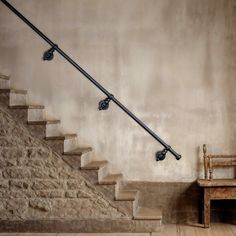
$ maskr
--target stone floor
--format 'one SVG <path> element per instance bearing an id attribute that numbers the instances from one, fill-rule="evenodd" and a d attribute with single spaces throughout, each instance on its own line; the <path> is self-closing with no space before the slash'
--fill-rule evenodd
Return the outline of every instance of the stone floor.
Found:
<path id="1" fill-rule="evenodd" d="M 148 233 L 74 233 L 70 234 L 64 233 L 49 233 L 51 234 L 45 233 L 0 233 L 0 236 L 236 236 L 236 223 L 235 225 L 225 224 L 212 224 L 210 228 L 209 229 L 205 229 L 200 225 L 184 225 L 168 224 L 170 225 L 166 225 L 161 233 L 152 233 L 151 235 Z"/>

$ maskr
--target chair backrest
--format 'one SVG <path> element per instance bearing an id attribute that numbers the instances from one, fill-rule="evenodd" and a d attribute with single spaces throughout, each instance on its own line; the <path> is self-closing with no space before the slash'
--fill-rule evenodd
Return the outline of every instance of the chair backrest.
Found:
<path id="1" fill-rule="evenodd" d="M 216 167 L 231 167 L 236 166 L 236 154 L 231 154 L 227 155 L 223 154 L 214 155 L 210 154 L 207 154 L 207 149 L 206 144 L 203 144 L 203 149 L 204 167 L 204 173 L 205 179 L 213 179 L 213 168 Z"/>

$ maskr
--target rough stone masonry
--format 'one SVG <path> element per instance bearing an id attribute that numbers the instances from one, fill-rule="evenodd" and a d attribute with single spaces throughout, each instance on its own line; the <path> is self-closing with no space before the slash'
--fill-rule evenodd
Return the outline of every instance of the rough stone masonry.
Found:
<path id="1" fill-rule="evenodd" d="M 101 193 L 97 192 L 96 188 L 88 182 L 80 175 L 78 171 L 71 169 L 61 158 L 51 151 L 51 149 L 38 140 L 31 136 L 25 127 L 10 116 L 4 108 L 0 106 L 0 220 L 55 219 L 84 219 L 99 218 L 105 219 L 122 217 L 122 213 L 112 206 L 111 204 Z"/>

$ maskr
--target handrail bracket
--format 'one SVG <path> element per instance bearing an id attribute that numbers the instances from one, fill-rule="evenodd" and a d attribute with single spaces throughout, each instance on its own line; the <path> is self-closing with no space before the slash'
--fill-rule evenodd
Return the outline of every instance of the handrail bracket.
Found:
<path id="1" fill-rule="evenodd" d="M 98 105 L 98 109 L 101 110 L 106 110 L 110 107 L 109 106 L 110 101 L 114 99 L 114 95 L 110 94 L 109 93 L 108 97 L 100 101 Z"/>
<path id="2" fill-rule="evenodd" d="M 44 52 L 43 56 L 43 60 L 45 61 L 49 61 L 53 60 L 54 56 L 54 52 L 57 48 L 58 50 L 58 45 L 54 44 L 51 48 Z"/>

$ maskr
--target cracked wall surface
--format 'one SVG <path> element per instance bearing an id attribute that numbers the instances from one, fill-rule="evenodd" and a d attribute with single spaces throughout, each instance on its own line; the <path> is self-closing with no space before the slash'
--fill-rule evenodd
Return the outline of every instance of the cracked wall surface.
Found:
<path id="1" fill-rule="evenodd" d="M 51 219 L 93 219 L 97 218 L 101 219 L 120 218 L 124 215 L 113 207 L 109 201 L 100 193 L 96 190 L 95 186 L 86 181 L 79 173 L 79 171 L 71 169 L 61 158 L 51 151 L 51 149 L 38 140 L 31 136 L 25 127 L 20 123 L 15 120 L 0 106 L 0 220 Z"/>

